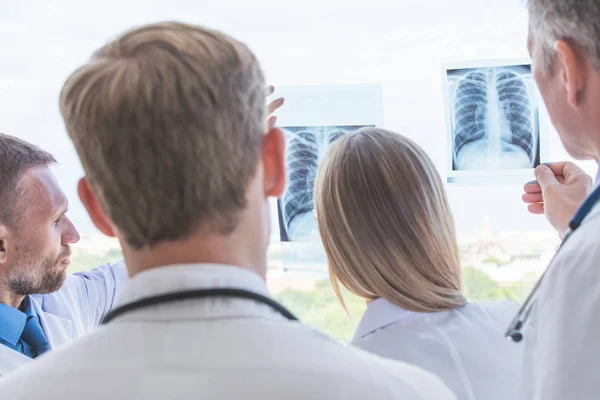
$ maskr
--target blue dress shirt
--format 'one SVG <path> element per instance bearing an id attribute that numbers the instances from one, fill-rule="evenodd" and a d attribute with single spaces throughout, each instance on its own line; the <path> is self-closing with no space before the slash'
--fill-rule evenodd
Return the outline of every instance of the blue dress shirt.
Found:
<path id="1" fill-rule="evenodd" d="M 29 357 L 34 358 L 50 349 L 48 342 L 42 329 L 37 315 L 33 307 L 29 296 L 26 296 L 22 306 L 23 311 L 14 308 L 4 304 L 0 304 L 0 343 L 13 349 Z"/>

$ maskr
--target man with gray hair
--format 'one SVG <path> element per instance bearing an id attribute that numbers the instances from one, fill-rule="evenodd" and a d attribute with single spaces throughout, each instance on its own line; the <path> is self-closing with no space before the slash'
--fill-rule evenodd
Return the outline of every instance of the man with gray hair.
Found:
<path id="1" fill-rule="evenodd" d="M 600 369 L 600 234 L 600 208 L 597 204 L 600 196 L 598 179 L 592 192 L 591 179 L 572 163 L 555 163 L 535 169 L 538 184 L 526 185 L 524 199 L 533 213 L 544 213 L 565 240 L 542 280 L 531 316 L 524 331 L 526 346 L 526 364 L 523 369 L 526 375 L 523 381 L 523 399 L 563 400 L 594 399 L 600 397 L 600 381 L 597 374 Z M 553 122 L 568 153 L 574 158 L 600 160 L 600 0 L 529 0 L 530 33 L 528 44 L 534 67 L 534 76 Z"/>
<path id="2" fill-rule="evenodd" d="M 264 79 L 258 61 L 245 45 L 220 32 L 180 23 L 158 23 L 129 31 L 100 49 L 89 62 L 69 77 L 60 96 L 61 112 L 87 175 L 79 182 L 80 197 L 96 226 L 105 234 L 119 237 L 131 279 L 120 296 L 120 305 L 105 318 L 106 325 L 62 351 L 45 356 L 33 365 L 16 372 L 0 384 L 3 399 L 186 399 L 190 398 L 223 399 L 430 399 L 443 400 L 455 398 L 439 379 L 415 367 L 384 359 L 341 344 L 301 324 L 269 295 L 265 282 L 270 223 L 269 198 L 281 196 L 285 184 L 284 133 L 265 124 Z"/>

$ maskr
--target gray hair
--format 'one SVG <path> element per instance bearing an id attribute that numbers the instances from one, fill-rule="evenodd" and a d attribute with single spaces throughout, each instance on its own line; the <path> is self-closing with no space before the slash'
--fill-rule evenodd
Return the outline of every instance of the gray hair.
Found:
<path id="1" fill-rule="evenodd" d="M 571 40 L 581 47 L 590 54 L 594 67 L 600 70 L 600 1 L 596 0 L 527 0 L 530 19 L 530 32 L 535 40 L 542 48 L 544 60 L 544 68 L 549 69 L 555 56 L 553 46 L 557 40 Z"/>

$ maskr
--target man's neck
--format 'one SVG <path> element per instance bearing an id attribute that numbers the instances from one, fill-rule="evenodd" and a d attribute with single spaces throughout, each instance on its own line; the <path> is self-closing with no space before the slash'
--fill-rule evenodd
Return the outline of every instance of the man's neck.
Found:
<path id="1" fill-rule="evenodd" d="M 1 288 L 0 291 L 0 303 L 5 304 L 14 308 L 19 308 L 23 301 L 25 297 L 25 296 L 15 294 L 5 288 Z"/>
<path id="2" fill-rule="evenodd" d="M 216 264 L 236 266 L 250 270 L 265 278 L 266 272 L 266 254 L 262 257 L 256 255 L 261 251 L 255 247 L 239 241 L 233 236 L 206 236 L 194 235 L 184 240 L 160 243 L 152 247 L 134 251 L 121 241 L 129 276 L 132 277 L 143 271 L 164 266 L 186 264 Z"/>

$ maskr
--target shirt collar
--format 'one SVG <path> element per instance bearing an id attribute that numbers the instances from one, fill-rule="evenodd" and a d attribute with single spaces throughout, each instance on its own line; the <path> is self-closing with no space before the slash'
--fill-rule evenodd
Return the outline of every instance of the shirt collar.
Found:
<path id="1" fill-rule="evenodd" d="M 235 266 L 212 264 L 181 264 L 154 268 L 139 273 L 127 282 L 117 300 L 117 306 L 133 302 L 144 298 L 181 291 L 223 287 L 242 289 L 263 295 L 268 297 L 272 297 L 267 289 L 265 280 L 257 274 L 249 270 Z M 164 313 L 170 317 L 177 318 L 190 313 L 188 308 L 179 307 Z M 194 307 L 195 312 L 205 315 L 207 311 L 212 314 L 218 314 L 207 300 L 203 306 Z M 243 300 L 245 306 L 235 312 L 244 312 L 257 306 L 262 306 Z"/>
<path id="2" fill-rule="evenodd" d="M 20 338 L 25 326 L 27 319 L 32 316 L 37 316 L 29 296 L 26 296 L 23 303 L 23 311 L 4 304 L 0 304 L 0 339 L 1 339 L 12 346 L 15 346 Z"/>
<path id="3" fill-rule="evenodd" d="M 29 318 L 30 317 L 37 317 L 37 314 L 33 306 L 33 302 L 31 300 L 30 296 L 25 296 L 25 298 L 22 305 L 23 311 L 26 315 L 28 320 Z"/>
<path id="4" fill-rule="evenodd" d="M 359 323 L 352 339 L 352 342 L 357 341 L 374 332 L 398 321 L 421 316 L 423 314 L 403 309 L 382 298 L 378 298 L 370 303 L 364 313 Z"/>

